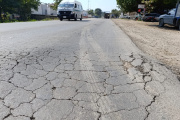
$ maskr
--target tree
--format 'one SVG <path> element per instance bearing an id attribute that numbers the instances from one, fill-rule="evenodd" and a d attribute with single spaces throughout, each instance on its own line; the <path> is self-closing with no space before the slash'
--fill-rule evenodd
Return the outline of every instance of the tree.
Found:
<path id="1" fill-rule="evenodd" d="M 51 9 L 57 10 L 58 6 L 61 2 L 63 0 L 52 0 L 54 1 L 54 5 L 50 7 L 53 8 Z"/>
<path id="2" fill-rule="evenodd" d="M 120 14 L 120 11 L 116 9 L 114 9 L 110 12 L 117 18 L 118 18 Z"/>
<path id="3" fill-rule="evenodd" d="M 89 10 L 88 13 L 89 14 L 93 16 L 94 16 L 94 10 Z"/>
<path id="4" fill-rule="evenodd" d="M 152 5 L 153 9 L 151 12 L 155 12 L 163 14 L 165 11 L 166 9 L 166 11 L 176 7 L 177 0 L 151 0 L 152 2 L 151 7 Z"/>
<path id="5" fill-rule="evenodd" d="M 117 5 L 119 5 L 121 9 L 121 11 L 126 12 L 132 12 L 137 11 L 138 7 L 138 4 L 140 4 L 142 0 L 115 0 L 117 1 Z"/>
<path id="6" fill-rule="evenodd" d="M 35 9 L 36 10 L 37 10 L 40 3 L 40 0 L 19 0 L 19 3 L 17 7 L 17 14 L 21 15 L 20 16 L 20 19 L 24 21 L 29 19 L 31 14 L 31 8 Z"/>
<path id="7" fill-rule="evenodd" d="M 99 17 L 101 17 L 102 11 L 100 8 L 96 8 L 95 11 L 95 15 Z"/>
<path id="8" fill-rule="evenodd" d="M 149 12 L 153 12 L 162 13 L 165 11 L 163 10 L 168 10 L 174 8 L 177 2 L 177 0 L 115 0 L 117 1 L 117 5 L 118 5 L 122 12 L 132 12 L 137 11 L 138 7 L 138 4 L 140 4 L 144 3 L 146 7 L 146 10 Z"/>
<path id="9" fill-rule="evenodd" d="M 30 17 L 31 13 L 31 8 L 38 10 L 37 9 L 40 3 L 40 0 L 0 0 L 0 18 L 1 22 L 3 22 L 2 17 L 2 13 L 4 14 L 8 13 L 13 14 L 11 13 L 16 13 L 20 15 L 21 20 L 26 20 Z"/>
<path id="10" fill-rule="evenodd" d="M 2 18 L 2 14 L 5 15 L 8 11 L 8 13 L 12 13 L 16 11 L 15 10 L 17 4 L 15 0 L 0 0 L 0 22 L 3 22 Z"/>

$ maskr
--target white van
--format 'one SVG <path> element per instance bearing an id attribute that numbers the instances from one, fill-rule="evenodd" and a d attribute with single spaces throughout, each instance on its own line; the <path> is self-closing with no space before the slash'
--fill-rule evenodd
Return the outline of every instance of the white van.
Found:
<path id="1" fill-rule="evenodd" d="M 58 6 L 57 10 L 57 14 L 58 18 L 62 21 L 64 19 L 69 19 L 67 20 L 74 19 L 76 22 L 78 18 L 79 19 L 82 20 L 83 12 L 83 8 L 81 3 L 75 0 L 63 0 Z"/>

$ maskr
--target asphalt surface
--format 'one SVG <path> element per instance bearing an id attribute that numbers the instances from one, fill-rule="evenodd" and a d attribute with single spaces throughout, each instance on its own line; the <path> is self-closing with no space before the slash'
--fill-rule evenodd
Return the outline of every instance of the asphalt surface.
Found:
<path id="1" fill-rule="evenodd" d="M 159 62 L 144 54 L 134 45 L 129 37 L 117 26 L 111 20 L 99 19 L 86 19 L 82 21 L 53 21 L 35 22 L 13 23 L 0 24 L 0 120 L 176 120 L 180 119 L 180 93 L 180 85 L 176 76 Z"/>

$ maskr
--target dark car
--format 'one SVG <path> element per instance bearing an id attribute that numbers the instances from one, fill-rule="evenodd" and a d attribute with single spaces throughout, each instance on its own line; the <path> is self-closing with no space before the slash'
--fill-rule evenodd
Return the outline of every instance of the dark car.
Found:
<path id="1" fill-rule="evenodd" d="M 156 21 L 157 22 L 158 21 L 157 18 L 161 15 L 157 13 L 147 13 L 149 14 L 145 14 L 144 18 L 143 16 L 143 21 L 155 22 Z"/>

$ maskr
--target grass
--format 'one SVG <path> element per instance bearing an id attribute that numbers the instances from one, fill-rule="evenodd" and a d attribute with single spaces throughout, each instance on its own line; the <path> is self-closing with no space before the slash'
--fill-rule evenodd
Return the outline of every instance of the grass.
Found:
<path id="1" fill-rule="evenodd" d="M 20 21 L 15 19 L 9 20 L 4 20 L 3 23 L 7 23 L 20 22 L 32 22 L 41 21 L 45 21 L 58 20 L 58 18 L 53 19 L 51 18 L 44 18 L 46 19 L 38 20 L 34 19 L 30 19 L 26 21 Z M 1 23 L 1 22 L 0 21 L 0 23 Z"/>
<path id="2" fill-rule="evenodd" d="M 15 19 L 11 19 L 13 20 L 4 20 L 3 23 L 8 23 L 17 22 L 21 22 Z"/>
<path id="3" fill-rule="evenodd" d="M 36 22 L 38 20 L 34 19 L 31 19 L 26 22 Z"/>
<path id="4" fill-rule="evenodd" d="M 40 21 L 47 21 L 54 20 L 50 18 L 46 18 Z"/>

